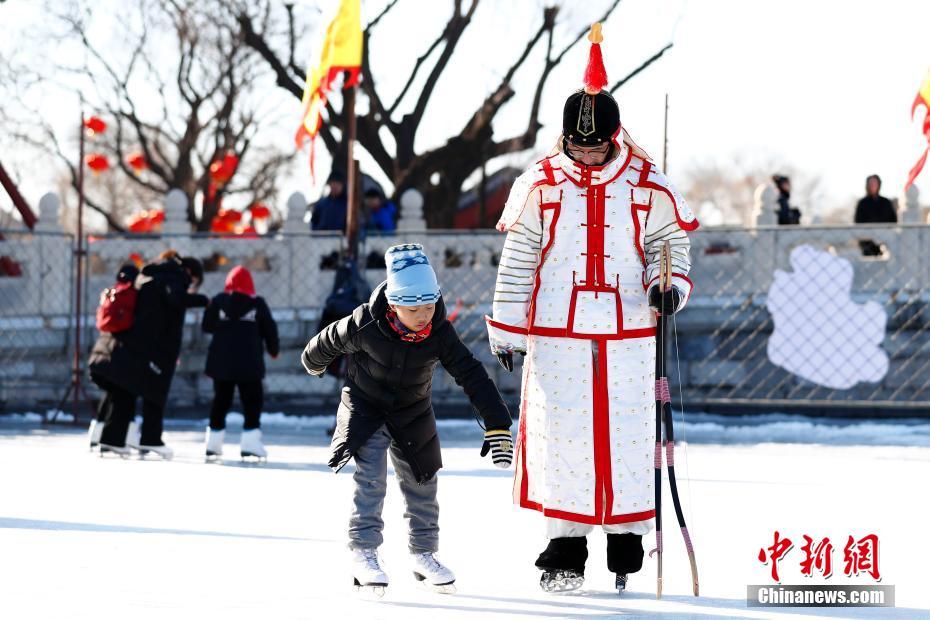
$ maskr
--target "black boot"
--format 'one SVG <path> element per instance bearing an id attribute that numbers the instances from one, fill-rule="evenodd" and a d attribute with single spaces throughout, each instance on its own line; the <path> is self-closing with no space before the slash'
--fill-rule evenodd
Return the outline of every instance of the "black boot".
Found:
<path id="1" fill-rule="evenodd" d="M 618 575 L 627 575 L 638 571 L 643 567 L 644 551 L 642 543 L 642 536 L 630 533 L 623 534 L 607 534 L 607 561 L 609 570 Z"/>
<path id="2" fill-rule="evenodd" d="M 539 586 L 546 592 L 558 592 L 576 590 L 583 585 L 585 563 L 588 555 L 585 537 L 572 537 L 551 539 L 547 547 L 539 556 L 536 562 L 536 567 L 543 570 Z"/>

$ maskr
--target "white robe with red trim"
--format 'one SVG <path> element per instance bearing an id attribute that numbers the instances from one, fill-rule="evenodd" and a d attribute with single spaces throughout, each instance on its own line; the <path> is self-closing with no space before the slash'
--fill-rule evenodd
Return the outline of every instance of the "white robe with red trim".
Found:
<path id="1" fill-rule="evenodd" d="M 501 257 L 491 318 L 487 317 L 491 349 L 525 352 L 514 495 L 518 505 L 540 511 L 548 516 L 587 524 L 614 524 L 638 522 L 654 518 L 653 461 L 655 436 L 655 315 L 648 306 L 646 290 L 657 279 L 659 248 L 666 239 L 672 244 L 673 284 L 682 291 L 684 305 L 690 295 L 690 244 L 686 233 L 699 225 L 688 205 L 640 148 L 623 132 L 617 158 L 600 167 L 579 165 L 560 152 L 549 156 L 516 180 L 497 229 L 509 233 Z M 596 342 L 600 352 L 596 363 L 592 352 Z"/>

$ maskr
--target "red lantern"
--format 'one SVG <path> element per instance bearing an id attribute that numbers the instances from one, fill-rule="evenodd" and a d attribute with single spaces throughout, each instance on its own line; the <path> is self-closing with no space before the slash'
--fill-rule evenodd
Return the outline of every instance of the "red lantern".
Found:
<path id="1" fill-rule="evenodd" d="M 141 211 L 133 214 L 127 222 L 127 228 L 130 232 L 137 233 L 147 233 L 152 231 L 153 225 L 152 221 L 148 215 L 148 211 Z"/>
<path id="2" fill-rule="evenodd" d="M 154 225 L 158 225 L 163 224 L 165 217 L 164 211 L 160 210 L 153 209 L 148 211 L 148 216 L 150 220 Z"/>
<path id="3" fill-rule="evenodd" d="M 240 227 L 237 229 L 237 233 L 240 237 L 247 238 L 258 238 L 259 236 L 254 226 L 249 225 L 244 227 Z"/>
<path id="4" fill-rule="evenodd" d="M 260 219 L 265 219 L 270 217 L 270 209 L 265 205 L 261 203 L 255 203 L 248 208 L 249 211 L 253 220 Z"/>
<path id="5" fill-rule="evenodd" d="M 243 216 L 242 212 L 231 209 L 228 210 L 224 209 L 219 209 L 217 213 L 217 218 L 223 221 L 232 222 L 240 222 Z"/>
<path id="6" fill-rule="evenodd" d="M 211 178 L 217 185 L 221 187 L 230 181 L 235 172 L 239 162 L 239 158 L 232 152 L 226 152 L 223 158 L 213 161 L 210 166 L 210 174 Z"/>
<path id="7" fill-rule="evenodd" d="M 103 133 L 106 129 L 107 125 L 103 120 L 95 116 L 90 116 L 84 120 L 83 124 L 86 129 L 89 136 L 92 136 Z"/>
<path id="8" fill-rule="evenodd" d="M 85 157 L 85 163 L 96 175 L 109 169 L 110 165 L 108 160 L 105 155 L 97 153 L 99 154 L 90 154 Z"/>
<path id="9" fill-rule="evenodd" d="M 143 170 L 148 168 L 148 163 L 143 153 L 141 152 L 135 152 L 128 156 L 126 162 L 134 171 L 137 174 Z"/>

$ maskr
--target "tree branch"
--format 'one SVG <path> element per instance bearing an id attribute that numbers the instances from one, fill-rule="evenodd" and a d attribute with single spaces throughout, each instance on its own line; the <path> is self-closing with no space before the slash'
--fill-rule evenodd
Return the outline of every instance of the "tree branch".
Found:
<path id="1" fill-rule="evenodd" d="M 613 93 L 661 57 L 668 50 L 673 47 L 673 43 L 670 42 L 658 52 L 644 62 L 633 71 L 623 78 L 615 83 L 609 90 L 611 94 Z"/>
<path id="2" fill-rule="evenodd" d="M 293 79 L 281 61 L 270 48 L 264 38 L 255 31 L 250 17 L 243 11 L 236 16 L 243 33 L 243 42 L 257 52 L 270 66 L 276 77 L 276 82 L 278 86 L 286 90 L 299 99 L 303 97 L 304 86 Z"/>
<path id="3" fill-rule="evenodd" d="M 398 0 L 391 0 L 381 12 L 365 27 L 364 32 L 367 36 L 370 32 L 387 13 L 397 4 Z"/>

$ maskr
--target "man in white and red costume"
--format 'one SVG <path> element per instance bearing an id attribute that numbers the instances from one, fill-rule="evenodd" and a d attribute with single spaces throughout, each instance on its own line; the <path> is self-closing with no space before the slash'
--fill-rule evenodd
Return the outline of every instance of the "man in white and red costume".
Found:
<path id="1" fill-rule="evenodd" d="M 564 106 L 563 131 L 555 150 L 516 179 L 497 228 L 508 233 L 499 265 L 492 316 L 487 318 L 491 348 L 506 369 L 513 371 L 513 352 L 524 354 L 514 499 L 520 506 L 544 513 L 549 544 L 535 564 L 543 571 L 541 586 L 548 591 L 580 588 L 587 556 L 586 535 L 598 524 L 608 535 L 608 568 L 617 575 L 619 589 L 625 585 L 627 574 L 640 570 L 643 559 L 642 537 L 652 529 L 654 516 L 655 372 L 655 307 L 682 309 L 691 294 L 689 233 L 699 225 L 688 205 L 646 153 L 634 143 L 620 122 L 618 104 L 604 88 L 607 82 L 600 54 L 600 27 L 595 24 L 584 88 L 569 96 Z M 673 264 L 672 290 L 662 294 L 658 287 L 660 245 L 669 240 Z"/>

